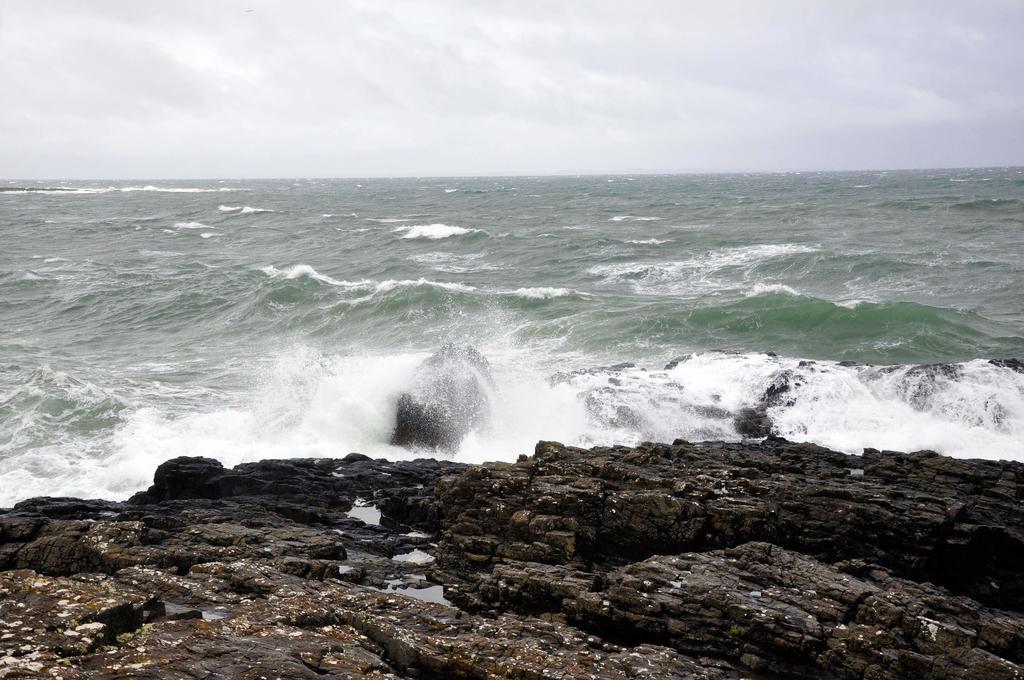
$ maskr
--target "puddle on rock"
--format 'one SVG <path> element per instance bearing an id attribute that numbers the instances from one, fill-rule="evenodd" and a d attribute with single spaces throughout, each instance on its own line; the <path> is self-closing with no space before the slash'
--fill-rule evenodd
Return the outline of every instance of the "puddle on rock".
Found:
<path id="1" fill-rule="evenodd" d="M 452 606 L 451 602 L 444 597 L 442 585 L 433 584 L 423 587 L 417 587 L 402 579 L 386 579 L 386 588 L 372 588 L 377 591 L 400 594 L 423 601 Z M 417 574 L 409 574 L 407 577 L 420 582 L 425 581 L 424 576 Z"/>
<path id="2" fill-rule="evenodd" d="M 368 525 L 381 525 L 382 512 L 372 503 L 364 499 L 356 499 L 354 505 L 346 514 L 346 516 L 359 520 Z"/>

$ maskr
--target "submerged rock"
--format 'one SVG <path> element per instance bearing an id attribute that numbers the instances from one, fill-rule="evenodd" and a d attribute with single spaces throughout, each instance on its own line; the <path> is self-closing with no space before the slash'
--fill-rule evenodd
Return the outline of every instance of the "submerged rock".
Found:
<path id="1" fill-rule="evenodd" d="M 413 385 L 399 396 L 396 417 L 396 425 L 390 441 L 394 445 L 411 447 L 418 446 L 454 451 L 469 432 L 485 424 L 489 418 L 490 410 L 489 394 L 493 388 L 489 365 L 485 358 L 474 348 L 447 344 L 423 362 L 416 370 Z"/>

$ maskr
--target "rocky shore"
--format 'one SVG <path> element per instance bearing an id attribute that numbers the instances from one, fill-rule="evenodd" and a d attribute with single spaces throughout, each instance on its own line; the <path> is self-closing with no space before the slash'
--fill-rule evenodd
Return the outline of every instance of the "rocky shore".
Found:
<path id="1" fill-rule="evenodd" d="M 811 678 L 1024 678 L 1024 464 L 868 450 L 856 457 L 770 437 L 759 443 L 674 443 L 582 450 L 544 441 L 518 463 L 469 466 L 435 460 L 391 462 L 353 455 L 338 459 L 264 461 L 228 470 L 209 458 L 178 458 L 160 465 L 151 488 L 123 503 L 60 498 L 31 499 L 0 513 L 0 678 Z"/>

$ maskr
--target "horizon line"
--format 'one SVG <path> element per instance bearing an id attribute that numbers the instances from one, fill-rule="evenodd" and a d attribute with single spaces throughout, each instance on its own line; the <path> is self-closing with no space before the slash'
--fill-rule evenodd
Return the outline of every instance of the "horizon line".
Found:
<path id="1" fill-rule="evenodd" d="M 317 176 L 313 175 L 277 176 L 264 175 L 240 176 L 172 176 L 98 177 L 73 176 L 59 177 L 1 177 L 0 182 L 85 181 L 95 182 L 104 181 L 118 182 L 151 180 L 156 181 L 174 181 L 299 180 L 370 180 L 393 179 L 467 179 L 601 177 L 656 176 L 756 175 L 833 174 L 945 171 L 967 170 L 971 171 L 1024 169 L 1024 164 L 1018 165 L 915 167 L 844 169 L 813 168 L 784 170 L 647 170 L 564 172 L 543 172 L 539 173 L 519 172 L 471 174 L 439 174 L 349 175 Z"/>

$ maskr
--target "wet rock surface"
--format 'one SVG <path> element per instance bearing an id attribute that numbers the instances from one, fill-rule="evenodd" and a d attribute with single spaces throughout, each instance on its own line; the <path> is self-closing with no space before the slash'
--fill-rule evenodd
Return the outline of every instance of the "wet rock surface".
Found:
<path id="1" fill-rule="evenodd" d="M 1017 678 L 1024 677 L 1023 465 L 875 451 L 856 457 L 772 438 L 761 443 L 658 444 L 582 450 L 544 442 L 518 463 L 469 466 L 434 460 L 388 462 L 355 455 L 340 459 L 266 461 L 227 469 L 209 458 L 178 458 L 161 465 L 150 489 L 125 502 L 34 498 L 0 514 L 0 678 L 306 678 L 321 677 L 420 678 Z"/>
<path id="2" fill-rule="evenodd" d="M 399 446 L 411 447 L 418 446 L 455 452 L 465 435 L 488 422 L 490 414 L 489 394 L 493 387 L 489 363 L 475 348 L 446 344 L 425 360 L 416 370 L 413 384 L 399 396 L 396 411 L 396 423 L 390 443 Z"/>
<path id="3" fill-rule="evenodd" d="M 1014 463 L 955 460 L 926 451 L 909 455 L 869 450 L 857 457 L 771 438 L 759 444 L 665 444 L 582 450 L 541 442 L 534 457 L 512 465 L 489 465 L 441 480 L 438 493 L 444 513 L 437 560 L 448 598 L 473 612 L 509 612 L 557 617 L 592 634 L 626 645 L 640 641 L 668 646 L 687 655 L 704 654 L 762 672 L 803 677 L 1021 677 L 1024 587 L 1019 566 L 1024 555 L 1022 466 Z"/>

